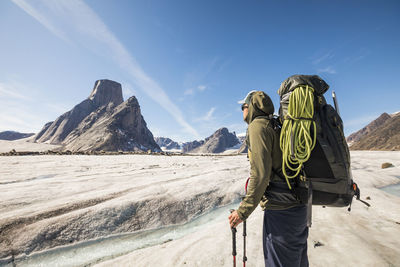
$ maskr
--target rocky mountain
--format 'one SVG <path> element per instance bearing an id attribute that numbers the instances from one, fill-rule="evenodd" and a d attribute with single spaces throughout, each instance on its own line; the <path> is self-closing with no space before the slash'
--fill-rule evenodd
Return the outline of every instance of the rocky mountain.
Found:
<path id="1" fill-rule="evenodd" d="M 146 124 L 141 114 L 139 103 L 134 96 L 123 102 L 122 91 L 121 84 L 110 80 L 97 80 L 89 97 L 77 105 L 71 110 L 58 117 L 54 122 L 47 123 L 39 133 L 34 138 L 35 142 L 44 142 L 52 144 L 62 144 L 64 150 L 79 151 L 97 151 L 101 150 L 108 151 L 158 151 L 160 150 Z"/>
<path id="2" fill-rule="evenodd" d="M 204 144 L 205 141 L 203 140 L 199 140 L 201 141 L 194 140 L 196 141 L 188 142 L 184 143 L 182 146 L 182 151 L 183 153 L 194 152 L 192 151 Z"/>
<path id="3" fill-rule="evenodd" d="M 346 138 L 347 142 L 350 144 L 354 142 L 358 142 L 360 140 L 365 136 L 374 131 L 379 127 L 384 124 L 387 120 L 391 118 L 390 114 L 384 113 L 381 115 L 376 119 L 360 130 L 352 134 Z"/>
<path id="4" fill-rule="evenodd" d="M 26 138 L 34 135 L 34 133 L 22 133 L 14 131 L 2 131 L 4 132 L 0 132 L 0 140 L 6 140 L 11 141 Z"/>
<path id="5" fill-rule="evenodd" d="M 154 139 L 157 144 L 158 144 L 160 148 L 162 148 L 166 150 L 178 149 L 179 150 L 181 149 L 181 145 L 178 143 L 174 141 L 169 138 L 161 137 L 155 137 Z"/>
<path id="6" fill-rule="evenodd" d="M 241 144 L 237 137 L 235 133 L 230 133 L 227 128 L 219 128 L 215 133 L 208 137 L 204 140 L 187 143 L 183 145 L 183 152 L 186 153 L 188 152 L 193 153 L 219 153 L 223 152 L 227 149 L 239 144 Z"/>
<path id="7" fill-rule="evenodd" d="M 350 150 L 400 150 L 400 113 L 396 113 L 391 115 L 384 113 L 375 120 L 359 131 L 349 136 L 347 140 L 350 144 Z"/>

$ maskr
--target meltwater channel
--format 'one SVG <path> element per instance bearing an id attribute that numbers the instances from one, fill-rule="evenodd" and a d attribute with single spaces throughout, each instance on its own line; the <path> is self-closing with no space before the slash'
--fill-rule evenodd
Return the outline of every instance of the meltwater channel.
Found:
<path id="1" fill-rule="evenodd" d="M 87 266 L 127 254 L 135 250 L 160 244 L 182 238 L 186 235 L 197 231 L 202 228 L 221 220 L 226 220 L 230 209 L 237 208 L 239 201 L 235 203 L 217 208 L 185 224 L 179 225 L 167 226 L 159 229 L 151 230 L 146 230 L 133 233 L 117 235 L 95 240 L 83 242 L 73 245 L 60 247 L 37 253 L 21 258 L 15 258 L 14 265 L 11 263 L 5 266 Z"/>

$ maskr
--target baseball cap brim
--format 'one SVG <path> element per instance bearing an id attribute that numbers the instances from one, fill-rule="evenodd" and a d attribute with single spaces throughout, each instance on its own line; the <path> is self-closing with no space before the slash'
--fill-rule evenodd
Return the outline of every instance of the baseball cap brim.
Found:
<path id="1" fill-rule="evenodd" d="M 250 100 L 253 93 L 258 92 L 255 90 L 250 91 L 248 94 L 247 94 L 245 98 L 239 101 L 238 100 L 238 104 L 242 104 L 241 105 L 246 103 L 247 104 L 249 105 L 250 104 Z"/>

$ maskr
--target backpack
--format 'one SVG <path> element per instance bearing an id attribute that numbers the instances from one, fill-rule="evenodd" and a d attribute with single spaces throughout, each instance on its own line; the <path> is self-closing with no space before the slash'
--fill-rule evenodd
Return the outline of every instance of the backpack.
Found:
<path id="1" fill-rule="evenodd" d="M 280 132 L 280 139 L 283 158 L 282 173 L 273 172 L 281 178 L 281 183 L 270 183 L 266 191 L 266 197 L 280 203 L 296 202 L 308 205 L 308 225 L 311 226 L 311 205 L 321 205 L 331 207 L 348 207 L 350 212 L 352 200 L 354 196 L 368 206 L 370 205 L 360 199 L 360 191 L 352 176 L 350 164 L 350 154 L 343 130 L 343 122 L 336 109 L 327 103 L 323 95 L 329 88 L 328 84 L 316 75 L 294 75 L 285 80 L 281 85 L 278 91 L 280 99 L 279 119 L 284 124 L 274 128 Z M 297 111 L 298 117 L 293 116 L 293 110 Z M 289 105 L 292 100 L 292 110 L 289 110 Z M 299 140 L 299 131 L 303 138 Z M 297 157 L 299 161 L 296 163 Z"/>

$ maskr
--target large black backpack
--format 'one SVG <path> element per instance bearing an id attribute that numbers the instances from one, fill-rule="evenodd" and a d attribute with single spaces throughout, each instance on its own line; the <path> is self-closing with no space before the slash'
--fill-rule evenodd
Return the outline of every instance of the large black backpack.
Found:
<path id="1" fill-rule="evenodd" d="M 351 205 L 354 195 L 360 200 L 360 193 L 359 189 L 353 180 L 350 164 L 350 154 L 343 130 L 343 122 L 337 111 L 330 105 L 326 101 L 323 95 L 329 88 L 329 85 L 317 75 L 294 75 L 285 80 L 281 85 L 278 91 L 280 98 L 279 118 L 283 123 L 287 116 L 290 95 L 294 90 L 300 86 L 308 86 L 314 88 L 314 115 L 312 119 L 315 121 L 316 129 L 316 142 L 310 157 L 304 164 L 300 175 L 291 181 L 293 185 L 290 194 L 284 194 L 285 190 L 278 191 L 286 184 L 271 184 L 267 196 L 289 202 L 294 200 L 293 197 L 297 199 L 300 203 L 308 204 L 309 208 L 309 225 L 311 225 L 311 205 L 319 205 L 335 207 L 343 207 Z M 283 181 L 282 173 L 277 175 L 279 175 Z"/>

